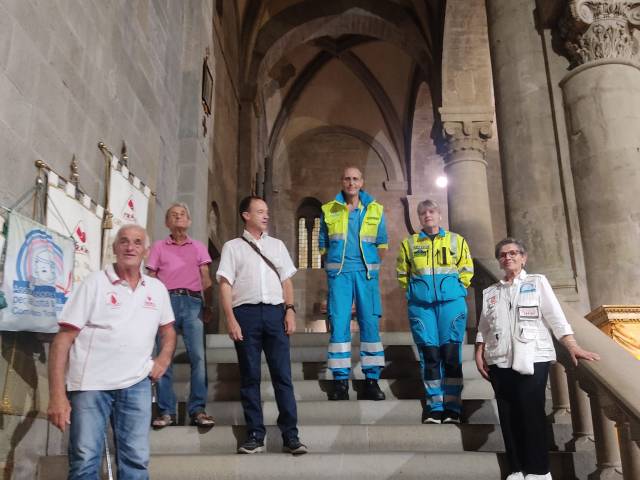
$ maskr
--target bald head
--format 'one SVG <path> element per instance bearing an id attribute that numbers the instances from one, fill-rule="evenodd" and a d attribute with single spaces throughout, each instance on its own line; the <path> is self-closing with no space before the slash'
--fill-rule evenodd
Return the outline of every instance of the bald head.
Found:
<path id="1" fill-rule="evenodd" d="M 364 182 L 362 172 L 356 167 L 351 166 L 344 169 L 342 180 L 342 190 L 346 200 L 349 202 L 357 198 Z"/>

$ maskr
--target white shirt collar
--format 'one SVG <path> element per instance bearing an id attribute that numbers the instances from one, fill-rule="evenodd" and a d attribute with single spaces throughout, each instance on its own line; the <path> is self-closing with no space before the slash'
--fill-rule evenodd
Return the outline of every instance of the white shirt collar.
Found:
<path id="1" fill-rule="evenodd" d="M 500 284 L 502 285 L 506 285 L 508 286 L 517 283 L 522 280 L 527 276 L 527 272 L 523 268 L 519 274 L 514 279 L 513 283 L 510 283 L 504 280 L 505 279 L 500 279 Z"/>
<path id="2" fill-rule="evenodd" d="M 267 232 L 262 232 L 260 238 L 256 240 L 254 236 L 245 229 L 243 232 L 242 237 L 246 239 L 251 242 L 255 243 L 260 241 L 269 236 Z"/>

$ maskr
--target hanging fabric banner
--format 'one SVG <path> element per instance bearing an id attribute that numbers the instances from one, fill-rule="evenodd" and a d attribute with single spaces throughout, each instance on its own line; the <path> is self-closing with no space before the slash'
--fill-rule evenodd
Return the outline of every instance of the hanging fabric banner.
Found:
<path id="1" fill-rule="evenodd" d="M 0 310 L 0 331 L 25 331 L 53 333 L 58 330 L 58 317 L 70 293 L 73 284 L 74 242 L 72 238 L 63 236 L 28 218 L 11 211 L 9 216 L 3 284 L 1 288 L 5 295 L 7 303 L 7 308 Z"/>
<path id="2" fill-rule="evenodd" d="M 92 208 L 91 198 L 82 194 L 81 201 L 77 200 L 73 184 L 66 183 L 64 187 L 58 186 L 56 175 L 50 172 L 48 180 L 46 225 L 50 228 L 65 236 L 72 236 L 75 242 L 75 262 L 73 271 L 74 275 L 73 280 L 76 285 L 92 272 L 100 270 L 100 261 L 102 234 L 102 207 Z"/>
<path id="3" fill-rule="evenodd" d="M 128 224 L 136 224 L 146 228 L 149 199 L 151 192 L 149 188 L 141 183 L 140 179 L 131 174 L 126 166 L 119 165 L 118 159 L 114 156 L 111 163 L 109 187 L 109 203 L 108 207 L 113 216 L 111 229 L 105 230 L 103 242 L 103 250 L 102 265 L 104 266 L 115 261 L 112 248 L 116 233 L 121 226 Z"/>

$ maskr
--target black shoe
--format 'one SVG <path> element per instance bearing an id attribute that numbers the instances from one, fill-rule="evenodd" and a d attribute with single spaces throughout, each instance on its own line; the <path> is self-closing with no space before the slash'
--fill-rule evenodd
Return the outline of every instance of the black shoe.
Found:
<path id="1" fill-rule="evenodd" d="M 241 454 L 250 454 L 259 453 L 264 451 L 264 440 L 258 438 L 251 434 L 246 441 L 238 448 L 237 452 Z"/>
<path id="2" fill-rule="evenodd" d="M 438 424 L 442 423 L 443 411 L 435 411 L 425 410 L 423 414 L 422 423 L 425 424 Z"/>
<path id="3" fill-rule="evenodd" d="M 288 453 L 295 455 L 299 455 L 306 454 L 308 451 L 307 446 L 300 442 L 299 437 L 294 437 L 285 441 L 283 445 L 283 452 Z"/>
<path id="4" fill-rule="evenodd" d="M 332 390 L 328 394 L 328 400 L 333 401 L 345 400 L 349 400 L 349 394 L 348 392 L 349 384 L 348 380 L 334 380 L 332 383 Z"/>
<path id="5" fill-rule="evenodd" d="M 371 400 L 376 401 L 385 400 L 386 396 L 381 390 L 378 384 L 378 381 L 374 379 L 366 379 L 362 393 L 361 398 L 365 400 Z"/>
<path id="6" fill-rule="evenodd" d="M 442 416 L 442 423 L 445 424 L 459 424 L 460 422 L 460 414 L 454 411 L 450 410 L 445 410 Z"/>

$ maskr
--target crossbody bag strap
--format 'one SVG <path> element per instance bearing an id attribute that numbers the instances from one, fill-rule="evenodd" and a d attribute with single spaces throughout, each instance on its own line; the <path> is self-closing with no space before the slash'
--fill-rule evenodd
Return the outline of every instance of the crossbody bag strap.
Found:
<path id="1" fill-rule="evenodd" d="M 244 237 L 240 237 L 244 240 L 265 262 L 274 272 L 277 276 L 279 280 L 280 279 L 280 275 L 277 269 L 271 260 L 268 259 L 260 250 L 256 245 L 248 240 Z"/>

